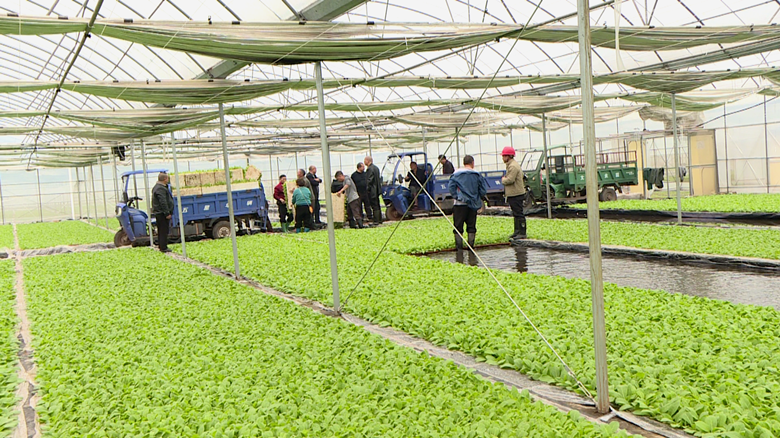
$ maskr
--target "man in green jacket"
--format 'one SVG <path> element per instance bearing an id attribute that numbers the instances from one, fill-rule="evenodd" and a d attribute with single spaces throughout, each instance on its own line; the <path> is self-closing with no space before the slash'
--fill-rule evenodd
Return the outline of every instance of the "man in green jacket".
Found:
<path id="1" fill-rule="evenodd" d="M 515 155 L 515 149 L 507 145 L 502 152 L 502 158 L 506 166 L 506 173 L 501 181 L 504 186 L 504 194 L 511 209 L 514 220 L 514 232 L 509 238 L 510 242 L 526 239 L 526 221 L 523 209 L 523 205 L 526 194 L 524 176 L 520 164 L 514 159 Z"/>
<path id="2" fill-rule="evenodd" d="M 158 180 L 152 191 L 152 213 L 155 217 L 158 232 L 159 250 L 165 253 L 170 252 L 167 246 L 170 222 L 174 208 L 174 204 L 172 196 L 168 187 L 169 177 L 165 172 L 158 175 Z"/>

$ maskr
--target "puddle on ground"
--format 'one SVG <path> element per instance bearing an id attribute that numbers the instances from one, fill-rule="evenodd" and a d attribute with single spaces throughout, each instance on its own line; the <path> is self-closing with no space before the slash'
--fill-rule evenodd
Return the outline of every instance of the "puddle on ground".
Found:
<path id="1" fill-rule="evenodd" d="M 681 262 L 624 256 L 603 255 L 603 281 L 623 286 L 628 286 L 646 289 L 653 289 L 739 303 L 773 307 L 780 311 L 780 273 L 751 271 L 712 265 L 696 265 Z M 545 275 L 589 279 L 589 261 L 587 253 L 537 248 L 505 246 L 507 247 L 478 249 L 478 254 L 489 267 L 514 272 L 523 272 Z M 478 265 L 477 257 L 467 251 L 459 253 L 452 251 L 430 254 L 430 258 L 473 265 Z"/>

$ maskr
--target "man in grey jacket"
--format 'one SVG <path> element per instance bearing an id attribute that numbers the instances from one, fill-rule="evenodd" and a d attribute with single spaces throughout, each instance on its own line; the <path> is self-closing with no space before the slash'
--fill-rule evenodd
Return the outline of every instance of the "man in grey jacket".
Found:
<path id="1" fill-rule="evenodd" d="M 382 180 L 379 168 L 373 164 L 373 158 L 370 156 L 366 156 L 364 160 L 367 174 L 367 189 L 369 197 L 369 201 L 372 209 L 373 223 L 377 225 L 382 223 L 382 216 L 380 200 Z"/>
<path id="2" fill-rule="evenodd" d="M 165 172 L 158 175 L 158 180 L 152 191 L 152 213 L 155 217 L 158 231 L 159 250 L 165 253 L 170 252 L 167 246 L 170 222 L 174 208 L 174 204 L 173 199 L 168 187 L 169 177 Z"/>
<path id="3" fill-rule="evenodd" d="M 514 220 L 514 232 L 509 238 L 510 242 L 514 242 L 521 239 L 526 239 L 526 220 L 524 215 L 523 206 L 526 194 L 524 176 L 520 164 L 514 159 L 515 155 L 515 150 L 511 146 L 503 147 L 502 158 L 506 166 L 506 173 L 501 181 L 504 186 L 506 199 L 511 209 Z"/>

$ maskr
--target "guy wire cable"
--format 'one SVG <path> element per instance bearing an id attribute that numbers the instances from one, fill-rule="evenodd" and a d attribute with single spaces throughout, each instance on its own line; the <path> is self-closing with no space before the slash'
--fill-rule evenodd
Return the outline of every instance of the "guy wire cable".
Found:
<path id="1" fill-rule="evenodd" d="M 536 325 L 531 321 L 530 317 L 526 314 L 484 261 L 468 243 L 466 239 L 463 239 L 469 250 L 473 252 L 482 266 L 501 289 L 515 307 L 565 368 L 568 375 L 574 380 L 585 395 L 595 403 L 595 398 Z M 374 259 L 355 286 L 345 299 L 342 308 L 347 305 L 351 297 L 376 263 L 397 230 L 410 210 L 407 208 L 402 217 L 398 222 Z M 410 175 L 421 185 L 421 189 L 447 221 L 455 232 L 462 238 L 462 234 L 455 229 L 454 225 L 425 187 L 441 164 L 439 161 L 425 182 L 421 183 L 414 174 Z M 519 40 L 515 38 L 515 41 L 497 69 L 491 80 L 483 90 L 481 96 L 475 101 L 479 102 L 483 98 L 492 82 Z M 477 107 L 473 106 L 453 139 L 445 150 L 444 155 L 448 153 L 454 141 L 458 141 L 460 132 Z M 380 138 L 386 143 L 394 154 L 396 149 L 379 133 Z M 536 8 L 529 18 L 529 23 L 541 5 L 543 0 L 537 4 Z M 407 165 L 401 160 L 405 170 Z M 369 123 L 374 124 L 369 118 Z M 365 117 L 365 112 L 361 111 Z"/>

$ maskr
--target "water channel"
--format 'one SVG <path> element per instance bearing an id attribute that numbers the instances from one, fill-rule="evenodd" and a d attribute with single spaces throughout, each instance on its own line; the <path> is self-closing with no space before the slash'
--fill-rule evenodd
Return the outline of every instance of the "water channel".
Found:
<path id="1" fill-rule="evenodd" d="M 626 256 L 603 255 L 603 281 L 623 286 L 661 290 L 714 299 L 725 300 L 736 303 L 770 306 L 780 311 L 780 272 L 750 270 L 742 268 L 730 268 L 719 265 L 695 264 L 667 260 Z M 506 246 L 478 249 L 478 254 L 490 268 L 500 269 L 512 272 L 522 272 L 571 278 L 589 279 L 589 262 L 587 253 L 539 248 Z M 474 265 L 478 264 L 476 257 L 467 251 L 459 253 L 451 251 L 431 254 L 431 258 Z"/>

